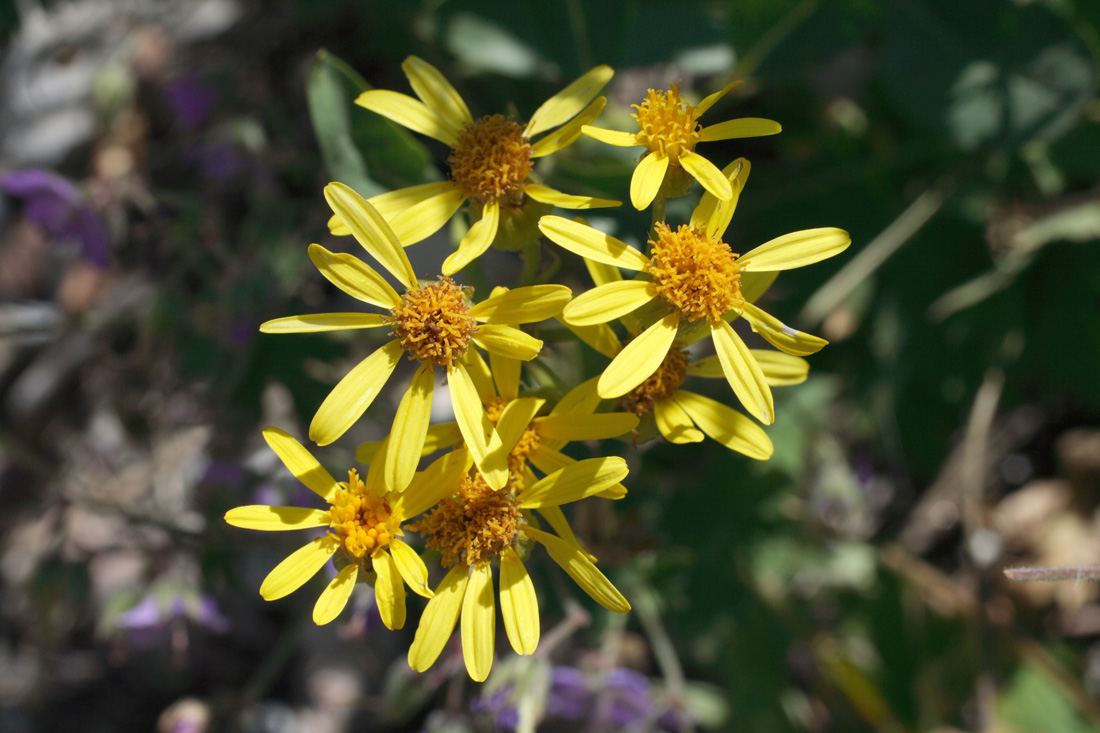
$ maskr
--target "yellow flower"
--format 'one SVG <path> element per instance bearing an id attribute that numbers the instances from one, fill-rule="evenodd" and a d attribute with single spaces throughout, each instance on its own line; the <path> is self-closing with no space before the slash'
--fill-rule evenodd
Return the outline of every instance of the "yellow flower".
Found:
<path id="1" fill-rule="evenodd" d="M 643 210 L 654 200 L 667 178 L 678 177 L 683 170 L 721 201 L 729 200 L 733 194 L 729 181 L 709 160 L 694 151 L 698 142 L 779 134 L 782 128 L 776 121 L 758 118 L 740 118 L 702 127 L 697 119 L 740 82 L 733 82 L 721 90 L 708 96 L 693 108 L 679 93 L 677 82 L 666 93 L 650 89 L 642 105 L 632 105 L 638 112 L 631 116 L 638 122 L 639 132 L 632 133 L 584 125 L 582 133 L 614 146 L 645 146 L 648 151 L 635 169 L 630 186 L 631 200 L 636 209 Z"/>
<path id="2" fill-rule="evenodd" d="M 598 603 L 620 614 L 631 609 L 627 601 L 577 544 L 530 525 L 524 510 L 549 508 L 607 492 L 628 474 L 624 460 L 615 456 L 580 461 L 557 471 L 534 484 L 517 490 L 512 483 L 502 491 L 492 491 L 478 475 L 465 479 L 451 498 L 442 500 L 432 512 L 410 528 L 423 536 L 428 547 L 439 550 L 443 566 L 451 568 L 425 609 L 408 656 L 410 667 L 422 673 L 435 662 L 461 617 L 461 640 L 467 671 L 474 680 L 483 681 L 491 670 L 495 641 L 495 601 L 492 584 L 492 563 L 499 563 L 501 612 L 509 641 L 517 654 L 532 655 L 539 641 L 540 623 L 534 585 L 516 547 L 526 545 L 525 538 L 543 545 L 554 560 Z M 621 498 L 626 492 L 621 488 L 610 498 Z"/>
<path id="3" fill-rule="evenodd" d="M 347 482 L 338 483 L 297 440 L 281 430 L 270 428 L 263 431 L 265 440 L 295 477 L 330 504 L 328 510 L 257 505 L 237 507 L 226 513 L 224 521 L 234 526 L 254 530 L 276 531 L 328 527 L 328 533 L 295 551 L 268 574 L 259 591 L 268 602 L 284 597 L 308 582 L 331 557 L 340 571 L 318 598 L 312 615 L 318 625 L 333 621 L 345 607 L 356 581 L 374 576 L 375 597 L 383 622 L 391 629 L 401 628 L 405 620 L 405 583 L 416 593 L 430 599 L 433 595 L 427 584 L 427 570 L 417 553 L 399 538 L 404 535 L 402 523 L 434 506 L 442 497 L 440 487 L 451 487 L 471 466 L 467 452 L 449 453 L 416 477 L 404 493 L 390 493 L 376 475 L 364 484 L 352 469 Z"/>
<path id="4" fill-rule="evenodd" d="M 480 217 L 441 267 L 444 275 L 454 274 L 485 251 L 497 236 L 502 206 L 520 206 L 525 195 L 536 201 L 572 209 L 618 206 L 620 202 L 566 194 L 529 181 L 534 159 L 546 156 L 572 144 L 580 135 L 581 126 L 594 120 L 604 108 L 605 98 L 595 96 L 615 73 L 608 65 L 592 69 L 539 107 L 524 126 L 498 113 L 475 121 L 461 96 L 437 69 L 416 56 L 409 56 L 401 66 L 419 100 L 390 90 L 371 90 L 360 94 L 355 103 L 410 129 L 436 139 L 451 147 L 449 159 L 451 180 L 414 186 L 373 197 L 370 201 L 390 223 L 399 240 L 406 246 L 420 241 L 439 230 L 468 199 L 480 206 Z M 329 221 L 334 234 L 348 233 L 337 221 Z M 536 135 L 558 128 L 534 141 Z"/>
<path id="5" fill-rule="evenodd" d="M 767 342 L 790 355 L 801 356 L 819 351 L 827 341 L 791 328 L 754 305 L 745 292 L 767 285 L 769 274 L 814 263 L 844 251 L 851 244 L 847 232 L 836 228 L 807 229 L 779 237 L 738 256 L 719 236 L 727 226 L 749 170 L 747 162 L 738 159 L 723 172 L 736 194 L 726 203 L 707 192 L 691 216 L 691 223 L 674 230 L 663 222 L 656 225 L 657 241 L 651 241 L 651 257 L 615 238 L 580 223 L 553 216 L 542 217 L 539 227 L 547 237 L 565 248 L 607 268 L 608 280 L 571 301 L 562 312 L 566 323 L 587 328 L 629 315 L 652 302 L 651 314 L 658 317 L 618 353 L 597 382 L 598 395 L 608 399 L 625 396 L 658 370 L 676 340 L 688 341 L 692 331 L 709 330 L 723 372 L 735 394 L 750 414 L 768 425 L 774 420 L 774 406 L 769 384 L 755 357 L 728 322 L 742 315 Z M 614 267 L 642 272 L 650 279 L 620 280 Z"/>
<path id="6" fill-rule="evenodd" d="M 528 361 L 538 354 L 543 342 L 510 325 L 544 320 L 558 314 L 571 295 L 566 286 L 542 285 L 514 289 L 472 305 L 466 290 L 445 277 L 427 285 L 418 284 L 410 262 L 392 230 L 372 206 L 347 186 L 334 182 L 325 188 L 326 199 L 360 244 L 401 283 L 406 292 L 400 296 L 379 273 L 354 256 L 331 252 L 316 243 L 309 247 L 309 256 L 323 276 L 352 297 L 390 311 L 386 314 L 336 313 L 293 316 L 268 321 L 260 326 L 264 333 L 295 333 L 390 327 L 395 338 L 371 354 L 349 372 L 323 401 L 310 425 L 309 438 L 322 446 L 337 440 L 366 410 L 384 386 L 404 352 L 421 363 L 400 403 L 391 433 L 394 447 L 388 454 L 383 468 L 387 486 L 400 492 L 412 479 L 425 439 L 431 411 L 435 366 L 445 369 L 459 429 L 479 469 L 493 488 L 503 488 L 508 474 L 506 455 L 496 431 L 489 423 L 467 368 L 474 347 Z"/>

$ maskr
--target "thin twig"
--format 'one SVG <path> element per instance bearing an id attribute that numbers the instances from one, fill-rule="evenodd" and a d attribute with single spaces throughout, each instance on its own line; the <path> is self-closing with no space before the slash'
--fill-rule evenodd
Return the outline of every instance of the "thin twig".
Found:
<path id="1" fill-rule="evenodd" d="M 1082 580 L 1095 581 L 1100 581 L 1100 567 L 1096 566 L 1032 567 L 1006 567 L 1003 571 L 1007 579 L 1017 582 L 1052 581 L 1078 581 Z"/>

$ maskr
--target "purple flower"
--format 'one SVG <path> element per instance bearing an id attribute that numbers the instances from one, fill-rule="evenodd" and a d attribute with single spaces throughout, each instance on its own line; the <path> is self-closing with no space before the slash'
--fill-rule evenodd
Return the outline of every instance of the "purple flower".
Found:
<path id="1" fill-rule="evenodd" d="M 578 720 L 585 716 L 592 700 L 592 694 L 588 687 L 587 679 L 583 672 L 575 668 L 566 666 L 560 666 L 553 669 L 551 675 L 551 682 L 546 705 L 547 714 L 569 720 Z"/>
<path id="2" fill-rule="evenodd" d="M 199 82 L 195 77 L 188 75 L 179 78 L 168 84 L 164 90 L 164 95 L 175 116 L 183 125 L 191 130 L 197 130 L 203 127 L 208 121 L 217 98 L 213 91 Z"/>
<path id="3" fill-rule="evenodd" d="M 77 188 L 69 181 L 49 171 L 41 169 L 27 169 L 20 171 L 8 171 L 0 175 L 0 190 L 23 201 L 23 214 L 26 219 L 40 227 L 53 239 L 64 240 L 74 240 L 80 243 L 82 255 L 89 263 L 102 268 L 107 266 L 110 246 L 110 237 L 102 220 L 96 212 L 86 204 Z"/>
<path id="4" fill-rule="evenodd" d="M 470 710 L 474 713 L 485 713 L 493 716 L 495 727 L 501 730 L 514 730 L 518 724 L 518 708 L 510 702 L 511 685 L 502 685 L 487 696 L 478 697 L 471 701 Z"/>
<path id="5" fill-rule="evenodd" d="M 627 668 L 615 668 L 604 677 L 604 687 L 610 700 L 608 714 L 612 723 L 621 727 L 628 726 L 650 716 L 653 706 L 650 694 L 650 684 L 647 678 L 638 672 Z"/>
<path id="6" fill-rule="evenodd" d="M 135 605 L 118 616 L 115 622 L 116 628 L 127 631 L 130 642 L 139 647 L 153 646 L 165 638 L 176 619 L 184 619 L 217 633 L 224 633 L 229 630 L 230 623 L 221 613 L 215 601 L 208 595 L 199 595 L 185 591 L 175 591 L 171 593 L 160 590 L 149 593 Z"/>

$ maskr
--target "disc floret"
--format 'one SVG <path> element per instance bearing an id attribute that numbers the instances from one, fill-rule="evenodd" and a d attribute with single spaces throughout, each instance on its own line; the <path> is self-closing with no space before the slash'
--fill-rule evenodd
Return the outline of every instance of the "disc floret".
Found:
<path id="1" fill-rule="evenodd" d="M 687 368 L 689 359 L 686 351 L 672 347 L 657 370 L 639 385 L 621 398 L 623 408 L 641 417 L 651 412 L 658 401 L 671 398 L 686 380 Z"/>
<path id="2" fill-rule="evenodd" d="M 656 224 L 657 239 L 649 242 L 652 254 L 644 269 L 652 278 L 659 295 L 690 322 L 704 318 L 715 324 L 730 310 L 740 310 L 744 304 L 740 283 L 740 268 L 736 261 L 738 256 L 724 241 L 707 236 L 704 230 L 691 225 L 682 225 L 674 232 L 664 221 Z"/>
<path id="3" fill-rule="evenodd" d="M 666 156 L 672 161 L 677 161 L 682 152 L 692 152 L 699 141 L 701 126 L 697 121 L 695 109 L 680 95 L 677 81 L 667 93 L 650 89 L 641 105 L 631 105 L 638 111 L 631 116 L 637 121 L 640 131 L 634 136 L 637 144 L 645 146 L 652 152 Z"/>
<path id="4" fill-rule="evenodd" d="M 468 350 L 472 336 L 477 331 L 477 323 L 471 312 L 470 300 L 465 290 L 448 277 L 440 277 L 438 282 L 409 290 L 402 298 L 402 303 L 390 311 L 393 320 L 393 335 L 399 339 L 403 348 L 420 361 L 450 368 Z"/>
<path id="5" fill-rule="evenodd" d="M 465 125 L 458 134 L 458 142 L 453 146 L 449 159 L 452 178 L 461 189 L 485 202 L 496 202 L 521 189 L 532 170 L 532 148 L 520 125 L 512 119 L 496 113 Z"/>
<path id="6" fill-rule="evenodd" d="M 377 550 L 388 546 L 395 535 L 401 534 L 398 522 L 394 516 L 390 506 L 384 497 L 370 495 L 359 478 L 356 470 L 352 469 L 347 482 L 342 484 L 331 500 L 330 517 L 330 528 L 340 540 L 341 549 L 357 561 L 369 556 Z"/>
<path id="7" fill-rule="evenodd" d="M 423 535 L 427 547 L 440 552 L 443 567 L 451 567 L 461 562 L 469 566 L 483 565 L 498 557 L 503 550 L 515 544 L 519 533 L 519 525 L 522 515 L 519 504 L 507 490 L 494 492 L 479 474 L 464 479 L 456 494 L 442 501 L 423 519 L 408 528 Z"/>

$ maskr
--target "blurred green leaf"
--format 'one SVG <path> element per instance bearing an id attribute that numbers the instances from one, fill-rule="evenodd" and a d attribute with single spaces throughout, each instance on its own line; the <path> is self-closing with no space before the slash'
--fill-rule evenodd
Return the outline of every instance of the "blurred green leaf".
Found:
<path id="1" fill-rule="evenodd" d="M 1017 669 L 1010 683 L 1001 695 L 997 703 L 997 716 L 1004 726 L 1005 731 L 1016 732 L 1048 730 L 1063 733 L 1088 733 L 1095 730 L 1076 711 L 1066 690 L 1048 675 L 1033 666 L 1026 664 Z"/>

